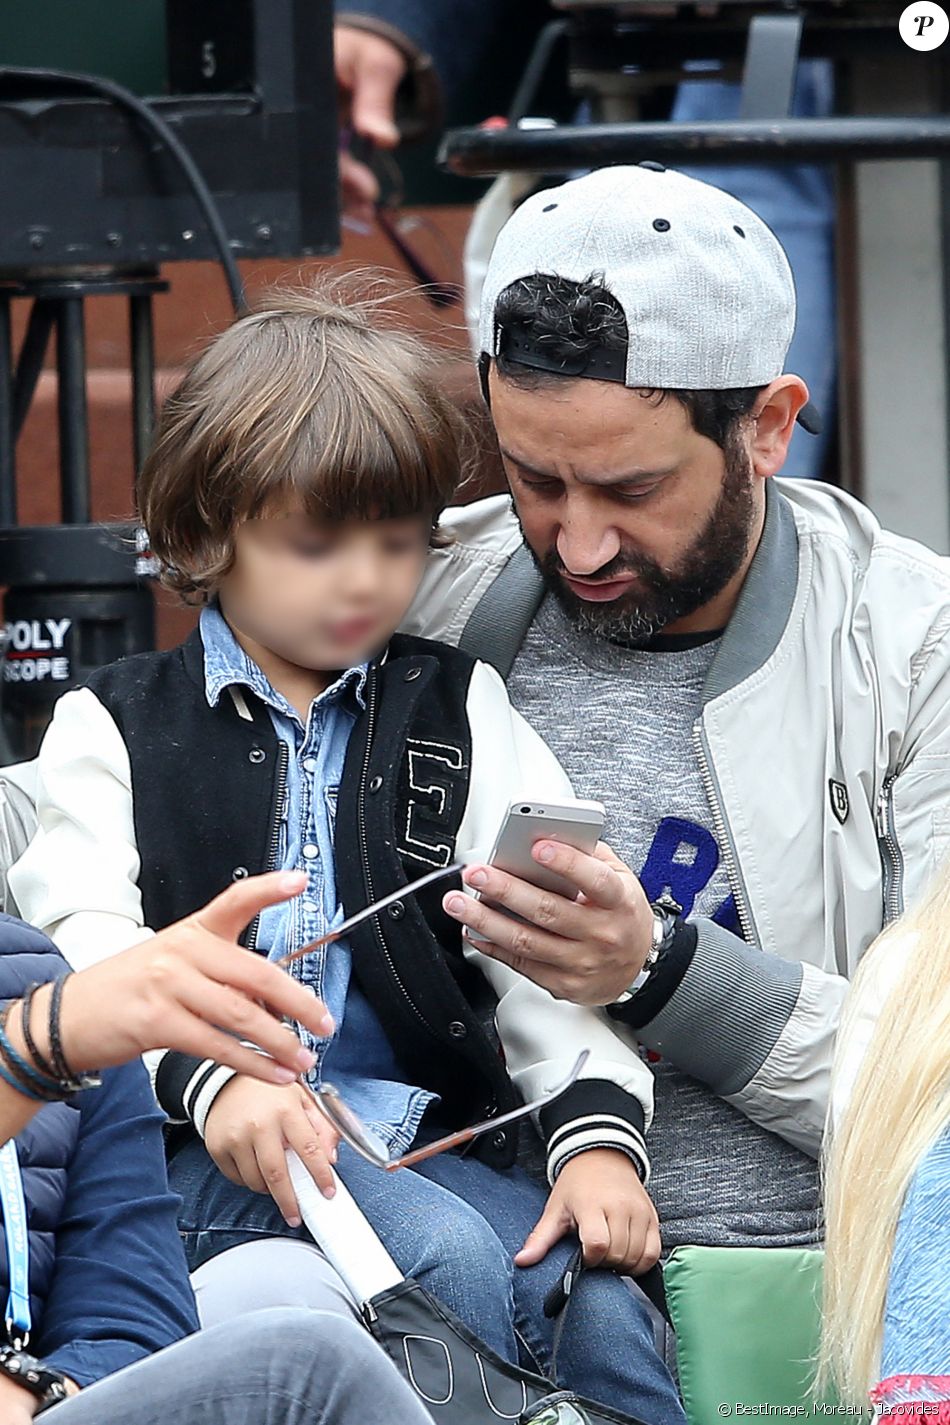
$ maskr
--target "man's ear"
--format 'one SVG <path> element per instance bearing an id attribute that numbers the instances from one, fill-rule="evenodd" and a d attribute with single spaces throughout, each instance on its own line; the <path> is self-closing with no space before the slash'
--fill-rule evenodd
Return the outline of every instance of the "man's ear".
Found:
<path id="1" fill-rule="evenodd" d="M 784 464 L 798 413 L 808 400 L 808 390 L 802 379 L 789 373 L 777 378 L 760 392 L 752 411 L 753 431 L 750 449 L 750 456 L 755 474 L 764 477 L 778 474 Z"/>

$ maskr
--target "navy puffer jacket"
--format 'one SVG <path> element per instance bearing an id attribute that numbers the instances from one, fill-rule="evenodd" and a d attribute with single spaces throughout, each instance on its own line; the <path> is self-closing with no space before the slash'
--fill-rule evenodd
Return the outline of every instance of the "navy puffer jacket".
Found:
<path id="1" fill-rule="evenodd" d="M 197 1328 L 194 1304 L 176 1223 L 178 1199 L 168 1191 L 159 1113 L 143 1066 L 137 1063 L 104 1072 L 102 1087 L 77 1095 L 72 1104 L 45 1105 L 16 1138 L 28 1212 L 33 1330 L 29 1349 L 84 1386 L 169 1344 Z M 0 918 L 0 1001 L 18 997 L 30 981 L 45 981 L 65 972 L 66 965 L 44 934 L 3 914 Z M 0 1241 L 0 1295 L 5 1304 L 9 1280 L 5 1235 Z"/>

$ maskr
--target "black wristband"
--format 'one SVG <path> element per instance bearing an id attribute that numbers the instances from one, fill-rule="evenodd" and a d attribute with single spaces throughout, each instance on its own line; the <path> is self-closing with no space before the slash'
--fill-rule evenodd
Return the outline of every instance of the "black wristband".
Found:
<path id="1" fill-rule="evenodd" d="M 48 1026 L 51 1060 L 56 1077 L 66 1080 L 73 1077 L 62 1050 L 60 1022 L 61 1003 L 64 985 L 69 973 L 53 981 L 53 987 L 49 1003 Z"/>
<path id="2" fill-rule="evenodd" d="M 43 1056 L 35 1042 L 32 1032 L 31 1019 L 33 996 L 40 986 L 37 982 L 31 982 L 23 994 L 21 1006 L 21 1029 L 26 1047 L 37 1069 L 52 1079 L 58 1077 L 47 1059 Z"/>
<path id="3" fill-rule="evenodd" d="M 662 952 L 643 987 L 626 1002 L 607 1006 L 607 1012 L 614 1019 L 634 1029 L 639 1029 L 651 1022 L 671 998 L 679 986 L 695 954 L 698 937 L 697 927 L 688 921 L 679 919 L 669 946 Z"/>
<path id="4" fill-rule="evenodd" d="M 73 972 L 68 972 L 54 981 L 49 1005 L 48 1032 L 50 1047 L 50 1057 L 54 1072 L 64 1091 L 71 1093 L 93 1087 L 101 1087 L 101 1075 L 97 1072 L 88 1072 L 74 1073 L 65 1056 L 62 1045 L 60 1021 L 61 1008 L 64 985 Z"/>

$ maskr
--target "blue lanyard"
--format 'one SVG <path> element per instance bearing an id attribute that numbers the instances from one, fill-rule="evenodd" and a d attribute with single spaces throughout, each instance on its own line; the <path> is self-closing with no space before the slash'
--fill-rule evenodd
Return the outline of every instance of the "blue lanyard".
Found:
<path id="1" fill-rule="evenodd" d="M 6 1307 L 5 1320 L 8 1339 L 18 1349 L 23 1349 L 29 1340 L 31 1321 L 29 1289 L 29 1244 L 27 1218 L 20 1166 L 14 1140 L 9 1140 L 0 1149 L 0 1200 L 2 1204 L 9 1276 L 9 1294 Z"/>

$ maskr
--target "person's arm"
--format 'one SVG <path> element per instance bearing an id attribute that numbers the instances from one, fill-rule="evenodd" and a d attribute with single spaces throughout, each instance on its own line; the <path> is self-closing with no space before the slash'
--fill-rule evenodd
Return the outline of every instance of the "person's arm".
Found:
<path id="1" fill-rule="evenodd" d="M 688 921 L 642 991 L 613 1013 L 635 1032 L 640 1042 L 706 1085 L 754 1121 L 815 1157 L 819 1152 L 828 1111 L 833 1055 L 848 979 L 799 960 L 763 952 L 707 919 Z M 918 650 L 888 675 L 910 681 L 908 710 L 891 785 L 892 838 L 898 845 L 902 903 L 911 905 L 921 894 L 947 849 L 934 832 L 944 825 L 950 797 L 950 703 L 946 614 L 943 609 Z M 514 963 L 558 995 L 588 1003 L 610 1004 L 641 967 L 646 949 L 631 924 L 618 943 L 581 963 L 553 934 L 531 931 L 514 946 L 510 930 L 500 930 L 490 952 Z M 563 847 L 548 864 L 596 898 L 591 860 Z M 517 885 L 508 888 L 495 877 L 489 894 L 530 918 L 536 898 Z M 840 945 L 841 963 L 854 963 L 868 946 L 862 944 Z M 485 934 L 491 913 L 470 911 L 460 917 Z M 574 913 L 565 904 L 558 918 L 561 928 Z"/>
<path id="2" fill-rule="evenodd" d="M 553 1183 L 569 1160 L 592 1148 L 614 1148 L 630 1157 L 644 1182 L 650 1171 L 644 1136 L 653 1112 L 653 1077 L 622 1030 L 618 1033 L 600 1011 L 557 999 L 524 975 L 468 943 L 464 954 L 483 972 L 497 994 L 496 1023 L 511 1078 L 526 1100 L 537 1097 L 568 1072 L 581 1049 L 591 1050 L 581 1080 L 541 1113 L 541 1125 L 548 1147 L 548 1178 Z M 470 792 L 456 845 L 460 856 L 487 855 L 508 804 L 520 796 L 571 799 L 575 793 L 565 772 L 543 740 L 511 706 L 505 686 L 495 670 L 480 662 L 473 671 L 467 709 L 472 738 Z"/>
<path id="3" fill-rule="evenodd" d="M 810 1151 L 817 1153 L 829 1103 L 830 1072 L 842 1006 L 848 987 L 846 980 L 804 964 L 798 994 L 793 998 L 775 972 L 774 957 L 745 949 L 747 988 L 744 992 L 749 1018 L 764 992 L 773 1006 L 773 1032 L 760 1039 L 749 1065 L 749 1079 L 735 1087 L 730 1100 L 750 1117 Z M 908 708 L 883 814 L 890 823 L 899 865 L 899 893 L 902 906 L 912 907 L 922 896 L 947 851 L 946 809 L 950 802 L 950 658 L 947 610 L 942 605 L 916 652 L 905 651 L 906 667 L 882 670 L 881 678 L 897 676 L 908 680 Z M 854 962 L 866 946 L 842 946 L 843 957 Z M 709 1065 L 715 1070 L 718 1061 L 711 1045 Z M 651 1025 L 641 1036 L 651 1044 Z M 784 1024 L 781 1011 L 790 1005 Z M 795 1137 L 800 1125 L 806 1137 Z"/>
<path id="4" fill-rule="evenodd" d="M 503 0 L 337 0 L 334 26 L 384 39 L 405 59 L 408 82 L 408 98 L 419 132 L 437 133 L 446 99 L 450 102 L 461 87 L 476 74 L 498 25 L 504 18 L 507 7 Z M 359 91 L 353 92 L 355 110 Z"/>
<path id="5" fill-rule="evenodd" d="M 313 1058 L 283 1021 L 299 1022 L 319 1037 L 333 1032 L 332 1020 L 322 1003 L 287 973 L 236 944 L 238 935 L 259 910 L 300 893 L 307 883 L 304 873 L 274 872 L 233 885 L 198 912 L 145 943 L 71 976 L 62 993 L 60 1024 L 63 1052 L 74 1073 L 122 1064 L 164 1041 L 190 1053 L 203 1054 L 272 1085 L 289 1084 L 313 1066 Z M 0 1082 L 0 1143 L 14 1137 L 42 1106 L 4 1080 Z M 0 917 L 0 936 L 6 926 L 16 926 L 17 934 L 35 939 L 37 982 L 55 977 L 65 968 L 45 936 L 7 917 Z M 34 995 L 31 1025 L 39 1051 L 49 1059 L 48 1020 L 50 989 L 43 985 Z M 11 1041 L 18 1053 L 29 1059 L 19 1015 L 21 1004 L 14 1000 L 6 1025 Z M 241 1041 L 257 1044 L 261 1054 Z"/>
<path id="6" fill-rule="evenodd" d="M 884 1007 L 890 995 L 908 973 L 919 942 L 918 933 L 906 930 L 898 921 L 886 935 L 879 937 L 862 960 L 857 979 L 851 983 L 835 1046 L 835 1056 L 831 1083 L 828 1128 L 833 1134 L 840 1127 L 853 1096 L 856 1083 L 865 1058 L 872 1047 Z"/>
<path id="7" fill-rule="evenodd" d="M 79 1141 L 68 1165 L 67 1197 L 57 1230 L 55 1268 L 36 1343 L 36 1352 L 83 1387 L 148 1355 L 197 1329 L 197 1318 L 176 1221 L 177 1199 L 167 1188 L 161 1128 L 163 1120 L 154 1103 L 143 1066 L 135 1064 L 105 1072 L 102 1087 L 81 1096 Z"/>
<path id="8" fill-rule="evenodd" d="M 450 892 L 443 901 L 446 912 L 484 937 L 486 953 L 526 975 L 561 1000 L 604 1007 L 642 1043 L 710 1087 L 758 1123 L 816 1156 L 827 1110 L 831 1060 L 847 980 L 803 963 L 765 954 L 707 919 L 680 925 L 672 945 L 652 971 L 649 983 L 622 1006 L 614 1004 L 643 968 L 651 944 L 653 916 L 637 877 L 601 843 L 593 857 L 554 842 L 536 844 L 532 854 L 575 885 L 583 896 L 577 903 L 541 892 L 525 882 L 487 866 L 467 867 L 462 877 L 469 886 L 483 875 L 485 896 L 519 914 L 527 924 L 516 925 L 498 911 Z"/>
<path id="9" fill-rule="evenodd" d="M 495 1019 L 509 1074 L 525 1099 L 539 1096 L 567 1075 L 582 1048 L 590 1053 L 581 1079 L 538 1115 L 547 1150 L 547 1175 L 552 1187 L 543 1212 L 514 1260 L 520 1269 L 536 1265 L 567 1233 L 575 1232 L 582 1245 L 585 1263 L 637 1275 L 655 1264 L 662 1249 L 657 1214 L 644 1186 L 650 1171 L 644 1136 L 653 1111 L 653 1077 L 624 1032 L 616 1030 L 599 1010 L 556 999 L 530 979 L 469 943 L 464 954 L 484 973 L 498 996 Z M 480 662 L 474 668 L 466 707 L 472 739 L 469 796 L 455 848 L 460 855 L 487 854 L 508 804 L 519 798 L 571 799 L 574 791 L 565 772 L 543 740 L 511 706 L 504 683 L 494 669 Z"/>
<path id="10" fill-rule="evenodd" d="M 435 136 L 443 125 L 445 85 L 452 89 L 460 77 L 454 72 L 459 58 L 469 50 L 458 42 L 458 33 L 453 26 L 453 13 L 469 4 L 471 0 L 430 0 L 426 3 L 396 3 L 392 0 L 357 0 L 356 5 L 339 4 L 334 27 L 334 66 L 342 128 L 356 138 L 384 150 L 392 150 L 401 140 Z M 339 161 L 344 212 L 364 222 L 371 222 L 381 192 L 373 169 L 346 146 L 341 149 Z M 492 9 L 490 2 L 473 7 L 476 21 Z"/>
<path id="11" fill-rule="evenodd" d="M 848 981 L 844 976 L 761 952 L 709 921 L 696 920 L 696 949 L 683 945 L 655 984 L 629 1003 L 625 1016 L 642 1042 L 712 1088 L 750 1118 L 815 1156 L 819 1151 L 829 1106 L 832 1062 Z M 886 812 L 899 853 L 901 904 L 912 906 L 925 890 L 947 848 L 936 836 L 950 804 L 950 690 L 945 614 L 943 610 L 913 660 L 908 715 L 896 761 Z M 842 945 L 842 959 L 854 963 L 867 946 Z"/>
<path id="12" fill-rule="evenodd" d="M 87 1385 L 189 1333 L 197 1324 L 176 1222 L 177 1200 L 167 1191 L 160 1115 L 140 1064 L 106 1068 L 101 1086 L 80 1093 L 80 1137 L 68 1164 L 68 1191 L 64 1212 L 57 1226 L 55 1274 L 35 1346 L 48 1362 L 80 1385 Z M 145 944 L 71 976 L 62 993 L 60 1021 L 62 1051 L 74 1072 L 123 1064 L 160 1040 L 208 1051 L 271 1084 L 288 1084 L 313 1064 L 313 1056 L 282 1021 L 290 1015 L 321 1035 L 332 1032 L 332 1021 L 313 995 L 279 968 L 240 948 L 235 940 L 250 918 L 266 906 L 300 892 L 306 883 L 302 874 L 275 873 L 233 886 L 199 912 Z M 38 931 L 3 917 L 0 933 L 17 934 L 17 958 L 36 957 L 27 971 L 40 981 L 55 978 L 63 967 L 50 942 Z M 8 1141 L 43 1107 L 4 1081 L 0 1085 L 0 1140 Z M 51 988 L 45 984 L 33 994 L 32 1036 L 46 1060 L 51 1056 L 48 1017 Z M 10 1041 L 22 1058 L 31 1059 L 20 1020 L 21 1001 L 13 1000 L 7 1022 Z M 240 1043 L 244 1037 L 262 1046 L 260 1054 Z M 10 1403 L 22 1410 L 30 1403 L 15 1396 Z"/>
<path id="13" fill-rule="evenodd" d="M 49 934 L 74 969 L 82 969 L 154 935 L 145 924 L 139 884 L 140 858 L 136 842 L 130 756 L 114 718 L 90 689 L 68 692 L 58 702 L 38 754 L 36 784 L 37 834 L 7 877 L 23 917 Z M 234 1076 L 231 1067 L 157 1047 L 146 1058 L 160 1104 L 173 1122 L 198 1121 L 200 1127 L 217 1095 Z"/>
<path id="14" fill-rule="evenodd" d="M 22 918 L 46 932 L 74 968 L 80 969 L 152 935 L 145 925 L 138 883 L 140 860 L 135 837 L 130 763 L 127 749 L 115 720 L 91 690 L 68 691 L 57 703 L 37 759 L 36 794 L 37 833 L 7 877 Z"/>
<path id="15" fill-rule="evenodd" d="M 610 1012 L 634 1030 L 642 1043 L 709 1087 L 757 1123 L 815 1157 L 819 1151 L 827 1112 L 831 1066 L 841 1009 L 848 989 L 848 980 L 805 964 L 766 954 L 709 920 L 698 918 L 687 924 L 641 993 Z"/>

